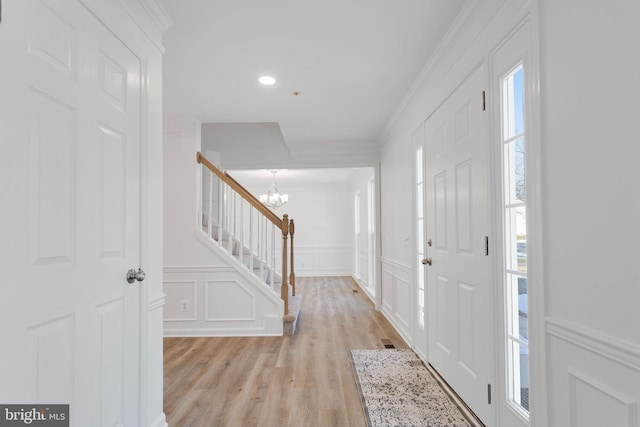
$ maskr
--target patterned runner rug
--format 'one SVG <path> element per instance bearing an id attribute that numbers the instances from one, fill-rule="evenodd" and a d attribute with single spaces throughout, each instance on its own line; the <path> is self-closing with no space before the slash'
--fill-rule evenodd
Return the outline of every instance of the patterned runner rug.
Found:
<path id="1" fill-rule="evenodd" d="M 412 350 L 396 349 L 387 349 L 383 350 L 352 350 L 351 355 L 358 385 L 369 426 L 438 427 L 468 427 L 473 426 Z"/>

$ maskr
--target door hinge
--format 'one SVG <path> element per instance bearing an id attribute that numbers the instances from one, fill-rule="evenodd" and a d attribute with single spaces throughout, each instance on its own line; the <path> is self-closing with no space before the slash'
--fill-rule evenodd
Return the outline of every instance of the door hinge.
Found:
<path id="1" fill-rule="evenodd" d="M 488 404 L 491 404 L 492 401 L 491 396 L 491 384 L 488 384 L 487 387 L 487 392 Z"/>
<path id="2" fill-rule="evenodd" d="M 486 92 L 484 91 L 482 91 L 482 111 L 485 111 L 486 109 Z"/>
<path id="3" fill-rule="evenodd" d="M 488 236 L 485 236 L 484 241 L 484 248 L 485 256 L 488 256 L 489 254 L 489 241 Z"/>

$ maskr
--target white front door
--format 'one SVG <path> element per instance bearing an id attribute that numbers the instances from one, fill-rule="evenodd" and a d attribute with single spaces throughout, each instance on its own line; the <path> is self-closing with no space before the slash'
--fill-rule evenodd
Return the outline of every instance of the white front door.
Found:
<path id="1" fill-rule="evenodd" d="M 1 74 L 0 85 L 0 228 L 2 239 L 0 245 L 0 336 L 3 342 L 0 354 L 0 402 L 22 404 L 70 404 L 72 426 L 138 426 L 139 380 L 140 282 L 127 283 L 126 270 L 140 267 L 140 61 L 78 1 L 40 0 L 4 1 L 0 29 Z"/>
<path id="2" fill-rule="evenodd" d="M 488 385 L 494 382 L 494 349 L 493 294 L 489 258 L 485 253 L 485 236 L 489 236 L 488 163 L 487 113 L 482 111 L 481 97 L 485 75 L 481 66 L 467 78 L 425 122 L 426 238 L 432 240 L 432 246 L 427 246 L 426 256 L 431 264 L 427 266 L 427 319 L 429 343 L 429 361 L 486 425 L 494 425 L 494 412 L 488 401 Z"/>

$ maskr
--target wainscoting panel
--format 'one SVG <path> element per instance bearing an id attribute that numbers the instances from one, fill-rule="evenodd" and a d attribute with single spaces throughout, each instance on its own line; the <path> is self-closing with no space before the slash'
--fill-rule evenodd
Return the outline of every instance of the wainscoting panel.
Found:
<path id="1" fill-rule="evenodd" d="M 254 293 L 237 281 L 205 280 L 205 294 L 206 308 L 205 319 L 208 322 L 233 321 L 256 321 L 256 299 Z M 232 300 L 235 304 L 228 304 Z"/>
<path id="2" fill-rule="evenodd" d="M 408 329 L 410 324 L 411 314 L 411 303 L 414 299 L 410 297 L 411 293 L 409 280 L 401 276 L 395 276 L 394 287 L 395 315 L 399 322 L 401 322 L 404 328 Z"/>
<path id="3" fill-rule="evenodd" d="M 353 248 L 347 247 L 295 247 L 295 270 L 296 276 L 301 277 L 334 276 L 350 276 L 352 273 L 352 268 Z"/>
<path id="4" fill-rule="evenodd" d="M 640 349 L 636 345 L 556 317 L 547 318 L 547 330 L 549 359 L 549 391 L 550 425 L 578 427 L 597 427 L 602 426 L 639 427 L 640 414 L 639 410 L 640 392 Z"/>
<path id="5" fill-rule="evenodd" d="M 349 271 L 350 265 L 350 258 L 347 251 L 333 251 L 331 252 L 318 252 L 318 269 L 321 271 Z"/>
<path id="6" fill-rule="evenodd" d="M 197 291 L 197 280 L 181 280 L 177 281 L 164 281 L 164 291 L 166 295 L 166 303 L 164 307 L 164 318 L 165 322 L 185 321 L 195 321 L 197 318 L 198 296 Z"/>
<path id="7" fill-rule="evenodd" d="M 383 267 L 382 272 L 382 308 L 383 312 L 389 313 L 393 311 L 393 286 L 394 274 Z"/>
<path id="8" fill-rule="evenodd" d="M 279 296 L 242 266 L 236 269 L 231 266 L 171 266 L 164 269 L 164 289 L 166 293 L 166 302 L 164 308 L 164 336 L 241 336 L 282 335 L 282 321 L 284 305 Z"/>
<path id="9" fill-rule="evenodd" d="M 413 297 L 415 291 L 411 285 L 411 271 L 410 267 L 385 258 L 381 258 L 382 264 L 382 312 L 408 343 L 412 343 L 412 331 L 413 305 L 415 301 L 415 297 Z"/>

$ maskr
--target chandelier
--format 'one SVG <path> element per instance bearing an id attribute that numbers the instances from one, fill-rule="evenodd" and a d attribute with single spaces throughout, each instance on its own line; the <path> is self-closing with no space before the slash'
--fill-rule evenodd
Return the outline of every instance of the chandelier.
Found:
<path id="1" fill-rule="evenodd" d="M 287 203 L 288 199 L 288 194 L 281 194 L 279 193 L 275 179 L 276 170 L 271 170 L 273 177 L 272 182 L 268 189 L 267 194 L 263 194 L 259 196 L 260 202 L 269 207 L 275 209 Z"/>

